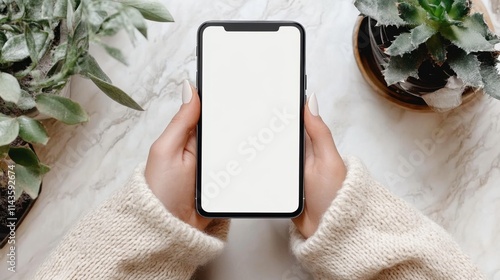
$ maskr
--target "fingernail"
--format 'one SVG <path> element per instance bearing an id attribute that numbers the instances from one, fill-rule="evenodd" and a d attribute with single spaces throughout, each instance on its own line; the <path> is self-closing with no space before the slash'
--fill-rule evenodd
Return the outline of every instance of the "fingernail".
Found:
<path id="1" fill-rule="evenodd" d="M 310 111 L 312 115 L 317 116 L 319 115 L 319 111 L 318 104 L 317 100 L 316 95 L 314 92 L 308 99 L 308 106 Z"/>
<path id="2" fill-rule="evenodd" d="M 182 102 L 185 104 L 189 103 L 191 101 L 192 97 L 192 89 L 190 83 L 189 84 L 188 80 L 184 80 L 183 84 L 182 95 Z"/>

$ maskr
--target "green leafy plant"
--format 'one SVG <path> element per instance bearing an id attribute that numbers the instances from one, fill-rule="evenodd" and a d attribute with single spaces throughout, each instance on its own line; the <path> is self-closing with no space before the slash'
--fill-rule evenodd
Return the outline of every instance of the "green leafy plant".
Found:
<path id="1" fill-rule="evenodd" d="M 37 196 L 42 177 L 50 168 L 41 162 L 28 144 L 38 144 L 45 145 L 49 139 L 49 135 L 41 122 L 33 116 L 40 115 L 56 119 L 68 125 L 81 123 L 89 120 L 87 114 L 79 104 L 58 94 L 67 84 L 71 76 L 78 74 L 89 79 L 110 98 L 123 105 L 136 110 L 142 110 L 141 106 L 123 91 L 115 86 L 89 53 L 89 44 L 94 43 L 104 48 L 109 55 L 126 65 L 127 61 L 121 50 L 105 44 L 101 39 L 106 36 L 111 36 L 124 29 L 134 42 L 137 30 L 142 36 L 147 37 L 147 29 L 146 20 L 169 22 L 173 20 L 167 9 L 156 0 L 0 0 L 0 164 L 3 171 L 14 162 L 16 175 L 16 194 L 18 198 L 23 190 L 33 198 Z"/>
<path id="2" fill-rule="evenodd" d="M 396 26 L 401 31 L 385 52 L 390 58 L 383 71 L 386 84 L 391 85 L 403 81 L 410 77 L 419 78 L 419 68 L 424 61 L 431 61 L 434 66 L 451 68 L 457 78 L 461 79 L 466 87 L 483 88 L 484 92 L 500 100 L 500 77 L 496 67 L 499 52 L 495 50 L 495 44 L 500 42 L 499 37 L 490 31 L 481 13 L 471 13 L 471 1 L 465 0 L 355 0 L 355 5 L 362 14 L 376 20 L 378 26 Z"/>

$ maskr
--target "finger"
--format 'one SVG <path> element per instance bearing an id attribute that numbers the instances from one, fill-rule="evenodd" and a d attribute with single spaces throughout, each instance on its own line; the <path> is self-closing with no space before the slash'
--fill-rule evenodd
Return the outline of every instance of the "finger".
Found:
<path id="1" fill-rule="evenodd" d="M 182 153 L 187 143 L 190 136 L 190 132 L 195 129 L 199 119 L 200 113 L 200 101 L 196 90 L 192 88 L 192 87 L 186 79 L 183 84 L 183 91 L 182 95 L 183 103 L 179 110 L 157 141 L 165 153 L 173 154 L 176 153 Z"/>
<path id="2" fill-rule="evenodd" d="M 307 133 L 311 140 L 312 149 L 315 157 L 323 157 L 331 155 L 333 153 L 338 153 L 335 146 L 331 132 L 327 125 L 323 121 L 319 115 L 318 106 L 317 100 L 314 92 L 309 98 L 305 109 L 304 116 L 305 125 Z"/>

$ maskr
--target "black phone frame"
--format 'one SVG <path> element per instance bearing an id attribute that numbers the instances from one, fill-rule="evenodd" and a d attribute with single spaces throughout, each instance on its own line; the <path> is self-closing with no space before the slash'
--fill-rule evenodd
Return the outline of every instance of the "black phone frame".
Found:
<path id="1" fill-rule="evenodd" d="M 203 102 L 203 90 L 202 86 L 203 74 L 202 62 L 203 48 L 203 33 L 206 28 L 212 26 L 220 26 L 224 27 L 226 31 L 231 31 L 242 32 L 246 31 L 255 32 L 261 31 L 266 32 L 278 31 L 281 26 L 291 26 L 295 27 L 299 30 L 301 35 L 300 46 L 301 51 L 300 64 L 300 125 L 299 162 L 299 204 L 297 210 L 290 213 L 242 212 L 231 213 L 215 212 L 208 212 L 203 210 L 201 202 L 202 197 L 201 192 L 201 170 L 202 162 L 201 158 L 202 128 L 202 120 L 203 112 L 201 109 L 199 121 L 197 127 L 197 156 L 196 179 L 196 190 L 195 203 L 197 212 L 203 217 L 214 218 L 293 218 L 298 216 L 302 213 L 304 206 L 304 167 L 305 145 L 304 116 L 304 106 L 306 98 L 306 89 L 307 79 L 305 71 L 305 30 L 301 24 L 293 21 L 208 21 L 201 24 L 197 33 L 197 45 L 196 49 L 197 65 L 196 82 L 200 101 Z"/>

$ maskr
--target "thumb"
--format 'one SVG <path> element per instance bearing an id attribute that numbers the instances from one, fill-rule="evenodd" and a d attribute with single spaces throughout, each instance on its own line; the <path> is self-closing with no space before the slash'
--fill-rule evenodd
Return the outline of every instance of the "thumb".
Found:
<path id="1" fill-rule="evenodd" d="M 157 141 L 161 143 L 164 151 L 172 154 L 178 152 L 183 152 L 189 138 L 190 132 L 195 129 L 199 119 L 200 113 L 200 101 L 196 90 L 192 88 L 192 87 L 186 79 L 183 83 L 182 98 L 183 103 L 181 107 Z"/>
<path id="2" fill-rule="evenodd" d="M 337 150 L 334 143 L 332 135 L 330 130 L 319 115 L 319 111 L 317 98 L 314 92 L 308 99 L 307 105 L 304 111 L 304 117 L 305 127 L 308 134 L 311 140 L 312 147 L 314 156 L 320 158 L 333 155 L 332 153 L 338 154 Z"/>

